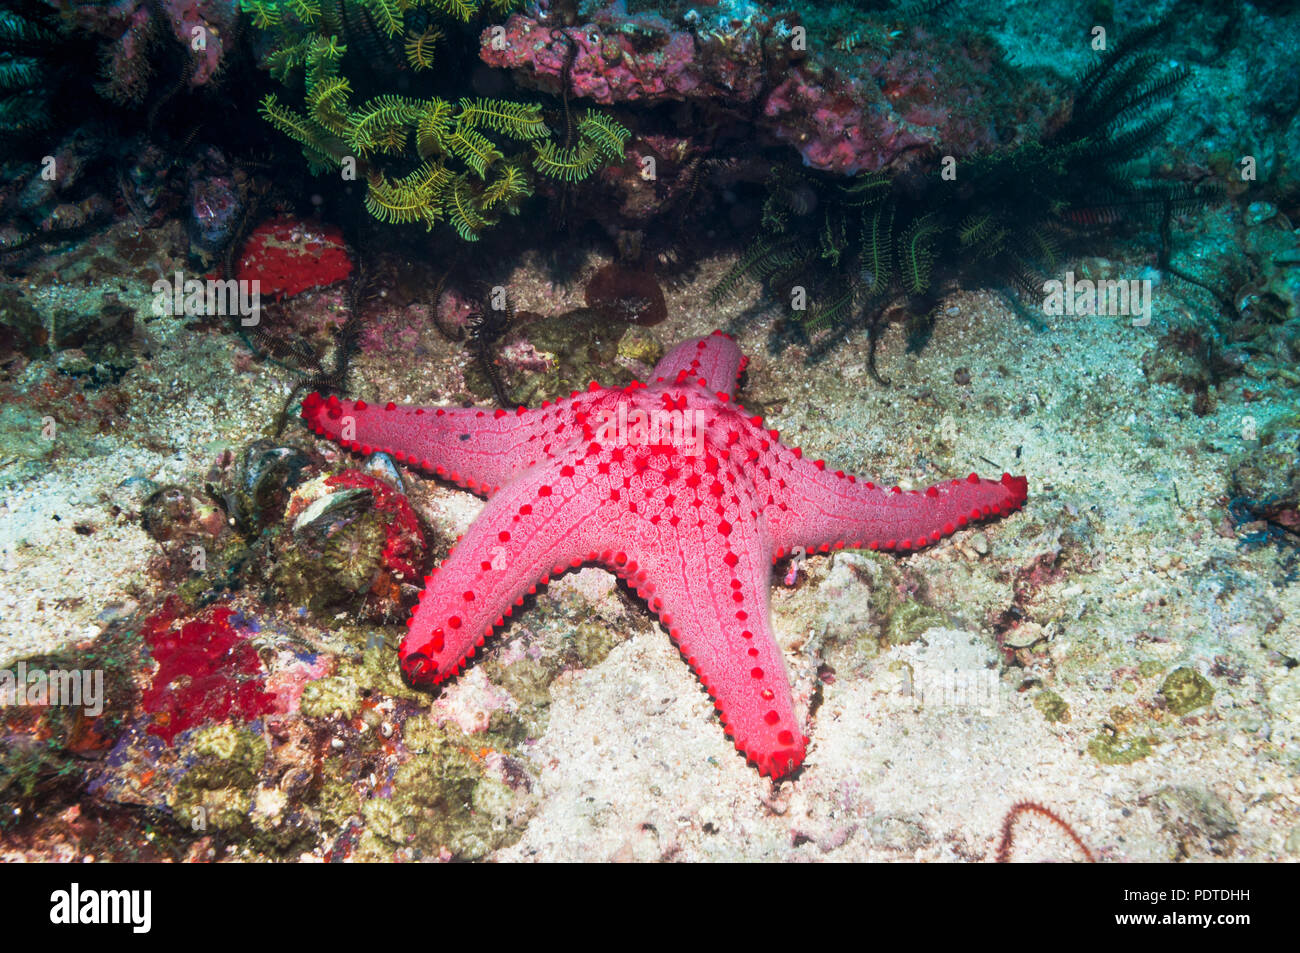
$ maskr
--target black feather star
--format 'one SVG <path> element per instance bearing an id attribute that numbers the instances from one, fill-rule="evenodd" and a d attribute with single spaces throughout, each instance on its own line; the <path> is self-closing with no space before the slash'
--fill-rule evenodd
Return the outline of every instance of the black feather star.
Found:
<path id="1" fill-rule="evenodd" d="M 1142 28 L 1104 54 L 1077 79 L 1069 119 L 1044 138 L 963 160 L 958 178 L 948 182 L 936 174 L 919 190 L 879 173 L 846 180 L 775 167 L 770 178 L 760 235 L 711 292 L 714 303 L 734 292 L 746 278 L 761 281 L 772 294 L 793 304 L 786 330 L 809 345 L 808 360 L 818 360 L 854 329 L 866 327 L 871 339 L 871 371 L 875 378 L 875 348 L 892 300 L 904 298 L 914 340 L 923 340 L 937 313 L 943 282 L 954 280 L 1004 291 L 1020 314 L 1029 315 L 1022 299 L 1039 302 L 1046 273 L 1054 272 L 1065 246 L 1074 246 L 1120 227 L 1159 226 L 1165 246 L 1160 255 L 1161 268 L 1186 279 L 1168 264 L 1168 222 L 1173 215 L 1216 201 L 1218 192 L 1143 176 L 1138 161 L 1158 142 L 1173 113 L 1164 103 L 1191 77 L 1186 68 L 1166 68 L 1151 47 L 1168 33 L 1168 22 Z"/>

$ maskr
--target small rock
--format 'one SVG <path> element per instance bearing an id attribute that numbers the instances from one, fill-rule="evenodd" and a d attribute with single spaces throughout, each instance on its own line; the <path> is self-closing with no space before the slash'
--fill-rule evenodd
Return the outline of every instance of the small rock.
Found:
<path id="1" fill-rule="evenodd" d="M 1027 648 L 1051 637 L 1051 633 L 1038 623 L 1026 622 L 1005 632 L 1002 637 L 1002 644 L 1009 648 Z"/>
<path id="2" fill-rule="evenodd" d="M 405 492 L 400 472 L 391 456 L 386 453 L 379 452 L 368 457 L 361 470 L 368 475 L 383 481 L 401 493 Z"/>
<path id="3" fill-rule="evenodd" d="M 1250 204 L 1243 214 L 1243 222 L 1248 226 L 1258 225 L 1274 217 L 1277 213 L 1277 207 L 1271 203 L 1263 201 L 1257 201 Z"/>
<path id="4" fill-rule="evenodd" d="M 146 500 L 160 488 L 154 481 L 142 476 L 131 476 L 119 483 L 109 495 L 109 505 L 115 509 L 117 514 L 132 520 L 138 516 Z"/>
<path id="5" fill-rule="evenodd" d="M 1151 805 L 1163 828 L 1176 839 L 1176 859 L 1185 859 L 1202 850 L 1221 856 L 1227 852 L 1229 839 L 1238 833 L 1238 825 L 1228 804 L 1216 794 L 1200 788 L 1172 786 L 1158 791 L 1151 800 Z"/>

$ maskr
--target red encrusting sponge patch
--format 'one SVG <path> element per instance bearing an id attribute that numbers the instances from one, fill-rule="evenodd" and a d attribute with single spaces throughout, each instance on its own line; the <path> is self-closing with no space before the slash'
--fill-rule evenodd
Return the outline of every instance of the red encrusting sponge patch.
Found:
<path id="1" fill-rule="evenodd" d="M 249 236 L 240 254 L 234 276 L 241 281 L 260 281 L 260 295 L 273 299 L 291 297 L 309 289 L 326 287 L 347 278 L 352 272 L 352 260 L 340 229 L 336 226 L 281 216 L 264 221 Z"/>

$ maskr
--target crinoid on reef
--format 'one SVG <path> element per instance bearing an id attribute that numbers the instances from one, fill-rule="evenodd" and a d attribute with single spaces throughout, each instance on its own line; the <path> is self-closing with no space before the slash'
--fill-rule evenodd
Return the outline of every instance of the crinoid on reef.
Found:
<path id="1" fill-rule="evenodd" d="M 300 0 L 240 0 L 259 28 L 275 33 L 277 45 L 264 59 L 273 76 L 290 87 L 303 86 L 301 111 L 272 93 L 262 100 L 261 113 L 276 129 L 298 142 L 314 174 L 338 169 L 346 179 L 365 178 L 365 208 L 378 220 L 394 224 L 450 225 L 464 241 L 477 241 L 481 232 L 505 216 L 518 214 L 521 200 L 533 194 L 535 176 L 567 183 L 584 180 L 610 161 L 621 161 L 629 131 L 610 117 L 594 110 L 573 118 L 566 107 L 564 136 L 554 137 L 540 103 L 471 96 L 450 99 L 436 94 L 438 49 L 452 43 L 447 34 L 481 17 L 480 0 L 448 0 L 408 3 L 391 0 Z M 492 0 L 486 5 L 495 16 L 507 14 L 516 0 Z M 430 95 L 396 94 L 393 87 Z"/>
<path id="2" fill-rule="evenodd" d="M 992 288 L 1040 302 L 1045 277 L 1055 270 L 1066 246 L 1076 246 L 1118 226 L 1159 226 L 1167 245 L 1170 216 L 1213 200 L 1218 192 L 1183 181 L 1153 178 L 1139 170 L 1139 161 L 1161 135 L 1172 116 L 1172 108 L 1160 104 L 1191 77 L 1186 67 L 1167 68 L 1154 46 L 1170 31 L 1168 22 L 1137 29 L 1103 54 L 1077 79 L 1069 112 L 1048 135 L 964 160 L 945 155 L 927 176 L 876 173 L 843 179 L 775 166 L 770 178 L 759 236 L 711 292 L 716 303 L 735 291 L 746 278 L 756 279 L 791 308 L 787 331 L 809 345 L 809 359 L 821 357 L 852 330 L 865 327 L 871 337 L 873 374 L 875 345 L 896 299 L 903 299 L 913 346 L 922 345 L 932 329 L 944 292 L 954 281 Z"/>

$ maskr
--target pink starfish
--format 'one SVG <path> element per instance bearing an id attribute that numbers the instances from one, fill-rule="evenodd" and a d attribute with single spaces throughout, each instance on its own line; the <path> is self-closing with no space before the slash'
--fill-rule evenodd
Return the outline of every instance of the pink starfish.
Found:
<path id="1" fill-rule="evenodd" d="M 747 361 L 728 335 L 718 333 L 678 344 L 655 368 L 655 383 L 605 389 L 598 385 L 537 409 L 499 410 L 369 405 L 311 394 L 301 413 L 312 430 L 362 454 L 383 451 L 490 498 L 459 544 L 428 579 L 400 650 L 402 669 L 413 684 L 437 684 L 455 675 L 536 586 L 583 563 L 599 563 L 617 574 L 648 602 L 714 699 L 728 736 L 761 773 L 778 779 L 803 763 L 807 741 L 796 718 L 784 662 L 768 621 L 771 565 L 797 546 L 820 552 L 847 547 L 907 551 L 931 544 L 976 520 L 1011 513 L 1027 499 L 1027 480 L 1004 474 L 999 482 L 970 475 L 917 492 L 886 489 L 807 460 L 732 401 L 733 388 Z"/>

